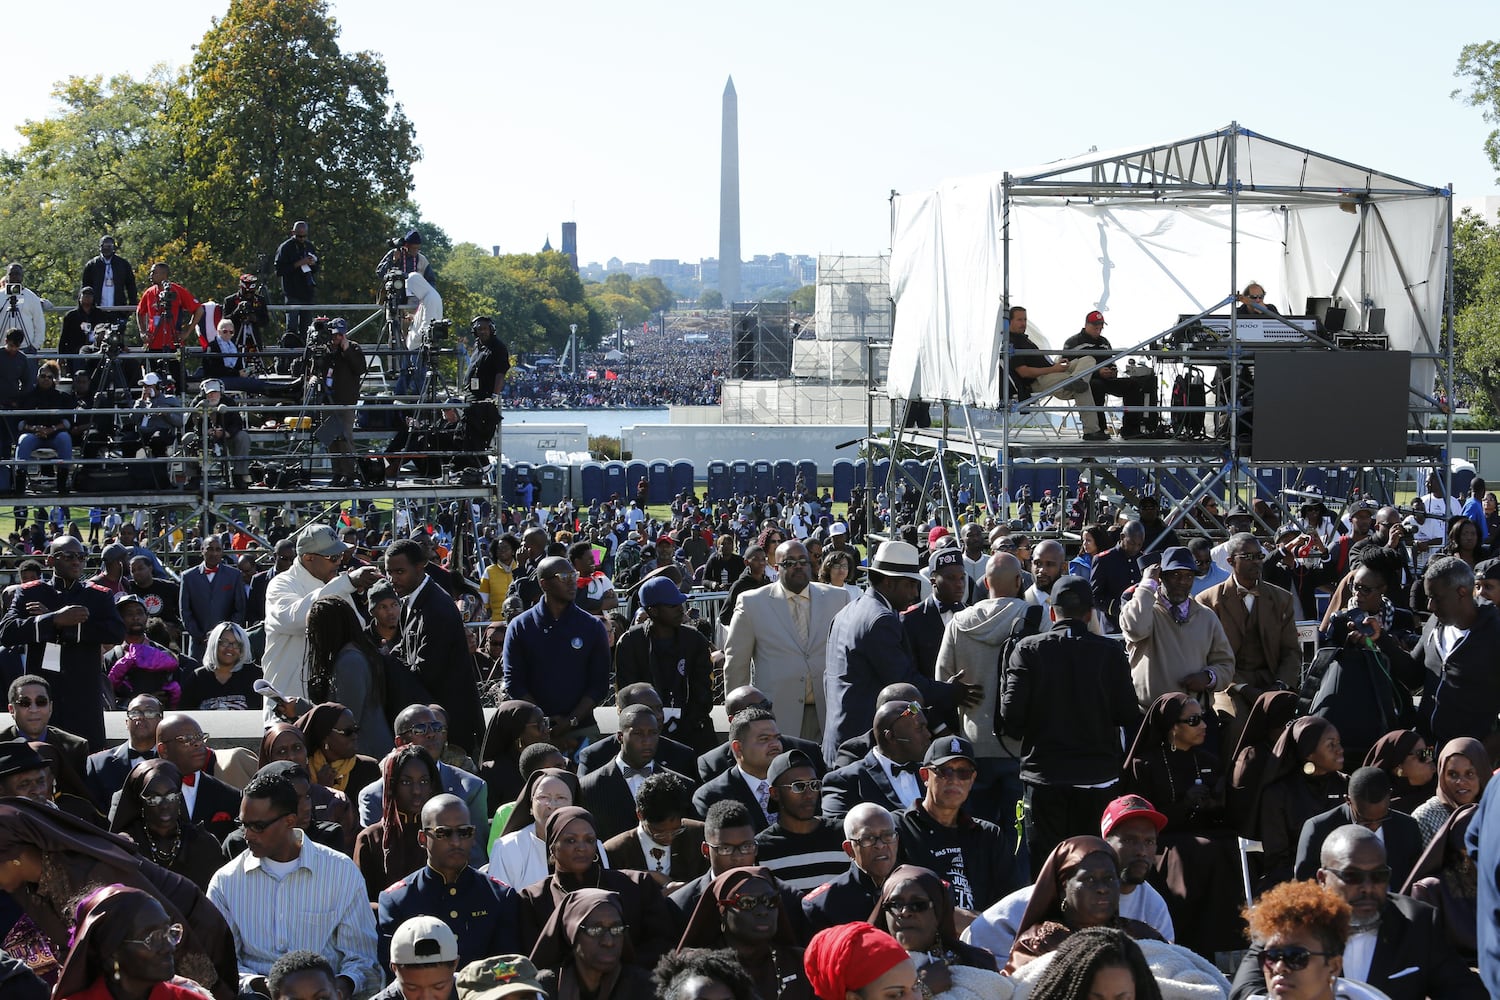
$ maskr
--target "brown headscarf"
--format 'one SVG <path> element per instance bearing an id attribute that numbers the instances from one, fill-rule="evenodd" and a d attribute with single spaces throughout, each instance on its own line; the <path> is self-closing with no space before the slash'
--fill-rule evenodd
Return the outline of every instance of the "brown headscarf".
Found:
<path id="1" fill-rule="evenodd" d="M 1469 737 L 1460 737 L 1449 740 L 1444 746 L 1438 756 L 1436 797 L 1452 810 L 1458 808 L 1459 804 L 1448 797 L 1443 786 L 1442 777 L 1444 766 L 1449 759 L 1455 756 L 1465 757 L 1473 766 L 1478 777 L 1479 788 L 1476 800 L 1482 795 L 1491 777 L 1493 768 L 1486 750 L 1481 742 Z"/>
<path id="2" fill-rule="evenodd" d="M 935 871 L 914 865 L 900 865 L 894 869 L 886 879 L 868 921 L 872 925 L 893 935 L 884 906 L 907 883 L 917 883 L 931 901 L 937 921 L 937 938 L 930 952 L 943 956 L 951 964 L 965 965 L 997 971 L 996 957 L 987 951 L 962 942 L 956 927 L 954 908 L 949 887 Z"/>
<path id="3" fill-rule="evenodd" d="M 53 996 L 68 997 L 82 992 L 105 976 L 126 940 L 142 937 L 142 921 L 158 918 L 164 908 L 154 896 L 139 889 L 117 884 L 98 889 L 80 901 L 77 908 L 70 950 L 55 986 Z"/>
<path id="4" fill-rule="evenodd" d="M 1455 863 L 1456 858 L 1464 852 L 1464 838 L 1474 814 L 1478 810 L 1477 802 L 1458 807 L 1447 818 L 1424 850 L 1405 883 L 1399 890 L 1400 894 L 1410 896 L 1415 883 L 1421 879 L 1431 877 L 1440 877 L 1444 869 Z"/>
<path id="5" fill-rule="evenodd" d="M 486 781 L 490 791 L 490 801 L 495 802 L 514 798 L 517 789 L 524 783 L 520 770 L 518 742 L 521 734 L 540 711 L 539 707 L 529 702 L 518 700 L 507 700 L 499 705 L 488 722 L 480 746 L 474 755 L 480 766 L 480 777 Z"/>
<path id="6" fill-rule="evenodd" d="M 125 779 L 116 808 L 110 822 L 110 832 L 118 833 L 144 820 L 141 799 L 147 786 L 155 777 L 165 776 L 173 782 L 174 789 L 180 796 L 182 785 L 182 776 L 178 768 L 171 762 L 162 758 L 151 758 L 138 760 Z M 179 824 L 186 824 L 191 822 L 185 799 L 179 798 Z"/>
<path id="7" fill-rule="evenodd" d="M 585 919 L 601 906 L 612 906 L 623 921 L 623 905 L 617 892 L 589 888 L 573 891 L 552 913 L 543 927 L 530 956 L 533 963 L 539 970 L 558 969 L 572 964 L 574 942 Z M 622 967 L 634 960 L 634 951 L 631 935 L 627 933 L 622 938 Z M 600 986 L 599 997 L 608 996 L 614 982 L 608 980 Z"/>
<path id="8" fill-rule="evenodd" d="M 1227 801 L 1231 814 L 1242 834 L 1250 835 L 1257 829 L 1262 779 L 1270 759 L 1271 748 L 1295 717 L 1298 701 L 1296 693 L 1288 691 L 1274 691 L 1261 694 L 1250 710 L 1230 762 Z"/>
<path id="9" fill-rule="evenodd" d="M 535 822 L 531 806 L 532 794 L 536 786 L 543 778 L 552 777 L 563 781 L 571 790 L 573 803 L 578 804 L 581 800 L 581 791 L 577 777 L 570 771 L 553 768 L 544 768 L 533 773 L 528 779 L 515 800 L 515 804 L 501 832 L 503 836 L 523 829 Z"/>
<path id="10" fill-rule="evenodd" d="M 544 842 L 546 847 L 548 868 L 555 876 L 556 870 L 552 855 L 552 849 L 568 824 L 578 819 L 583 819 L 593 828 L 597 838 L 597 824 L 591 813 L 586 809 L 576 805 L 559 808 L 549 815 L 542 829 Z M 554 896 L 560 889 L 554 880 Z M 594 862 L 598 863 L 597 854 Z"/>
<path id="11" fill-rule="evenodd" d="M 801 944 L 782 906 L 780 884 L 771 870 L 763 865 L 731 869 L 722 873 L 713 879 L 699 898 L 678 946 L 678 950 L 691 947 L 704 948 L 723 948 L 728 946 L 722 927 L 722 905 L 735 896 L 743 884 L 754 879 L 763 879 L 771 888 L 774 896 L 778 922 L 773 944 L 800 948 Z"/>
<path id="12" fill-rule="evenodd" d="M 277 760 L 272 755 L 272 747 L 276 740 L 285 733 L 293 733 L 303 743 L 305 750 L 308 746 L 308 740 L 303 730 L 290 723 L 276 723 L 269 727 L 264 734 L 257 754 L 258 767 L 263 767 Z"/>
<path id="13" fill-rule="evenodd" d="M 1198 701 L 1201 709 L 1203 702 L 1183 692 L 1170 692 L 1159 697 L 1150 706 L 1131 746 L 1123 770 L 1128 773 L 1134 760 L 1142 759 L 1162 745 L 1169 743 L 1172 729 L 1182 718 L 1184 707 L 1189 701 Z"/>
<path id="14" fill-rule="evenodd" d="M 341 704 L 328 702 L 316 705 L 297 719 L 292 725 L 304 734 L 304 741 L 310 756 L 313 752 L 321 750 L 329 734 L 348 708 Z M 263 744 L 264 753 L 269 753 L 269 744 Z M 270 761 L 262 760 L 262 765 Z"/>
<path id="15" fill-rule="evenodd" d="M 1036 880 L 1031 897 L 1017 927 L 1017 939 L 1027 929 L 1044 921 L 1064 922 L 1061 906 L 1064 895 L 1063 886 L 1087 857 L 1096 854 L 1105 854 L 1110 860 L 1118 874 L 1120 867 L 1119 857 L 1113 847 L 1102 838 L 1091 836 L 1079 836 L 1063 840 L 1047 857 Z"/>
<path id="16" fill-rule="evenodd" d="M 1333 726 L 1329 721 L 1319 716 L 1308 716 L 1297 719 L 1282 733 L 1273 746 L 1270 758 L 1262 775 L 1261 789 L 1292 774 L 1300 773 L 1304 764 L 1316 750 L 1320 742 Z"/>
<path id="17" fill-rule="evenodd" d="M 1406 759 L 1423 739 L 1415 730 L 1399 730 L 1385 734 L 1369 749 L 1362 766 L 1376 767 L 1385 772 L 1390 779 L 1392 788 L 1392 808 L 1408 813 L 1432 795 L 1435 779 L 1422 786 L 1413 786 L 1405 775 L 1396 773 Z"/>

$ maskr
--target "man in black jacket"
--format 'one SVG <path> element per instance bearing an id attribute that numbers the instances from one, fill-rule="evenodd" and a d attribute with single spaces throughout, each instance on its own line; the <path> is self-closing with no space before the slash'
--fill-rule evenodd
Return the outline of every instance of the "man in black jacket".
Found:
<path id="1" fill-rule="evenodd" d="M 698 784 L 698 755 L 696 750 L 667 736 L 659 736 L 654 759 L 665 769 L 687 778 L 691 789 Z M 641 705 L 649 708 L 656 717 L 659 728 L 666 729 L 666 721 L 660 696 L 652 686 L 642 681 L 620 687 L 616 694 L 616 703 L 621 714 L 628 706 Z M 577 775 L 581 779 L 611 763 L 619 751 L 620 743 L 613 739 L 596 739 L 577 754 Z"/>
<path id="2" fill-rule="evenodd" d="M 1021 640 L 1011 654 L 1002 694 L 1000 715 L 1006 735 L 1022 739 L 1025 827 L 1034 877 L 1053 848 L 1067 837 L 1092 834 L 1105 807 L 1114 798 L 1123 758 L 1120 728 L 1133 732 L 1140 719 L 1124 649 L 1118 642 L 1093 634 L 1087 626 L 1094 606 L 1089 584 L 1079 576 L 1060 577 L 1051 594 L 1056 621 L 1050 631 Z"/>
<path id="3" fill-rule="evenodd" d="M 99 242 L 99 255 L 89 260 L 84 266 L 81 284 L 96 290 L 98 305 L 107 308 L 134 307 L 138 300 L 136 281 L 130 263 L 115 253 L 116 243 L 112 236 L 104 235 Z"/>
<path id="4" fill-rule="evenodd" d="M 1094 397 L 1102 405 L 1107 395 L 1118 397 L 1124 402 L 1124 414 L 1121 424 L 1121 437 L 1125 439 L 1163 437 L 1157 415 L 1158 381 L 1154 372 L 1120 375 L 1116 364 L 1110 363 L 1090 376 L 1089 385 Z M 1115 352 L 1102 332 L 1106 322 L 1101 311 L 1089 311 L 1080 330 L 1063 343 L 1063 351 L 1086 351 L 1099 360 Z"/>
<path id="5" fill-rule="evenodd" d="M 830 772 L 824 779 L 822 805 L 823 815 L 839 820 L 861 802 L 878 803 L 894 811 L 910 808 L 925 795 L 920 763 L 931 741 L 925 714 L 920 704 L 913 702 L 888 702 L 877 709 L 873 719 L 874 746 L 861 760 Z"/>
<path id="6" fill-rule="evenodd" d="M 661 697 L 667 722 L 664 730 L 676 740 L 706 751 L 716 742 L 710 715 L 713 706 L 711 648 L 707 640 L 695 629 L 683 624 L 686 597 L 678 586 L 665 576 L 646 581 L 638 595 L 650 623 L 629 629 L 617 640 L 614 657 L 616 689 L 641 681 L 649 682 Z"/>
<path id="7" fill-rule="evenodd" d="M 1442 746 L 1452 739 L 1465 736 L 1484 741 L 1496 731 L 1496 719 L 1500 712 L 1500 676 L 1493 667 L 1500 655 L 1500 609 L 1489 603 L 1477 604 L 1474 599 L 1475 578 L 1472 568 L 1460 558 L 1448 556 L 1433 560 L 1424 574 L 1423 583 L 1432 611 L 1413 659 L 1433 676 L 1435 689 L 1420 706 L 1417 727 L 1433 746 Z"/>
<path id="8" fill-rule="evenodd" d="M 968 583 L 962 550 L 956 546 L 946 546 L 933 551 L 929 556 L 932 592 L 927 599 L 901 613 L 902 627 L 911 646 L 917 668 L 925 677 L 934 677 L 937 658 L 946 626 L 955 614 L 965 608 Z"/>
<path id="9" fill-rule="evenodd" d="M 1018 886 L 1010 884 L 1010 866 L 1003 833 L 995 824 L 973 817 L 965 807 L 978 774 L 974 745 L 963 737 L 945 736 L 933 741 L 924 756 L 921 773 L 925 788 L 923 799 L 896 817 L 905 861 L 935 871 L 949 888 L 954 907 L 977 914 Z"/>
<path id="10" fill-rule="evenodd" d="M 315 249 L 308 240 L 308 223 L 299 219 L 294 224 L 289 238 L 280 244 L 274 259 L 273 267 L 281 282 L 285 303 L 291 306 L 310 306 L 314 303 L 317 271 L 320 265 Z M 288 332 L 299 337 L 304 336 L 308 323 L 309 313 L 303 309 L 288 312 Z"/>
<path id="11" fill-rule="evenodd" d="M 1391 871 L 1387 864 L 1385 847 L 1377 835 L 1361 826 L 1338 827 L 1324 842 L 1317 880 L 1324 889 L 1345 898 L 1353 912 L 1351 931 L 1343 950 L 1343 977 L 1376 987 L 1393 1000 L 1423 1000 L 1430 997 L 1446 1000 L 1477 1000 L 1487 995 L 1478 977 L 1457 957 L 1433 907 L 1404 896 L 1389 893 Z M 1241 1000 L 1268 992 L 1257 949 L 1246 952 L 1233 982 L 1231 1000 Z"/>
<path id="12" fill-rule="evenodd" d="M 675 774 L 656 761 L 660 731 L 657 718 L 651 709 L 643 705 L 632 705 L 619 712 L 619 729 L 613 738 L 619 746 L 619 752 L 609 764 L 592 772 L 581 780 L 582 803 L 594 817 L 597 834 L 601 840 L 609 839 L 636 826 L 636 795 L 645 779 L 655 774 Z M 686 776 L 676 775 L 690 784 Z"/>
<path id="13" fill-rule="evenodd" d="M 1385 770 L 1375 767 L 1361 767 L 1351 774 L 1344 803 L 1306 821 L 1302 828 L 1296 855 L 1295 878 L 1303 880 L 1315 877 L 1320 861 L 1323 845 L 1332 832 L 1343 826 L 1355 825 L 1378 833 L 1385 847 L 1391 884 L 1405 885 L 1423 850 L 1423 838 L 1417 822 L 1410 816 L 1390 809 L 1391 781 Z"/>
<path id="14" fill-rule="evenodd" d="M 844 850 L 852 860 L 849 871 L 810 892 L 803 898 L 802 907 L 814 932 L 841 924 L 868 919 L 888 877 L 897 865 L 900 852 L 900 836 L 894 817 L 884 807 L 871 803 L 860 803 L 844 817 Z"/>
<path id="15" fill-rule="evenodd" d="M 697 762 L 697 773 L 700 782 L 706 783 L 733 767 L 735 762 L 730 742 L 726 741 L 713 749 L 699 756 Z M 774 713 L 773 702 L 761 691 L 752 685 L 746 685 L 727 692 L 725 699 L 725 713 L 730 719 L 746 708 L 759 707 Z M 813 756 L 820 779 L 829 769 L 823 761 L 821 746 L 813 741 L 782 734 L 781 739 L 783 750 L 799 749 Z"/>

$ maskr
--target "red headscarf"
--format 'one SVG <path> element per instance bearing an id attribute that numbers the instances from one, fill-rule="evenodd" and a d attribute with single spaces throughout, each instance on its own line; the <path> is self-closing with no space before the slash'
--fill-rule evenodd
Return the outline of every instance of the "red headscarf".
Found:
<path id="1" fill-rule="evenodd" d="M 840 925 L 820 931 L 814 936 L 804 952 L 804 968 L 819 1000 L 844 1000 L 846 993 L 860 990 L 903 962 L 911 961 L 906 950 L 888 934 L 866 923 L 861 922 Z"/>

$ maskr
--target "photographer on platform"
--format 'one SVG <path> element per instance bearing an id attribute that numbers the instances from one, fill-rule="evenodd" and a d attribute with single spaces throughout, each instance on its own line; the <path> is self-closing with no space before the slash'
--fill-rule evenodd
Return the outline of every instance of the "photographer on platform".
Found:
<path id="1" fill-rule="evenodd" d="M 347 338 L 345 320 L 320 317 L 314 320 L 309 347 L 308 377 L 318 376 L 321 392 L 318 398 L 325 404 L 344 408 L 325 412 L 314 436 L 333 454 L 331 487 L 354 486 L 357 475 L 353 441 L 355 422 L 355 408 L 360 398 L 361 382 L 367 366 L 362 347 Z"/>
<path id="2" fill-rule="evenodd" d="M 241 353 L 259 350 L 263 342 L 261 331 L 271 326 L 267 303 L 260 280 L 255 274 L 241 274 L 238 290 L 226 298 L 221 315 L 232 323 L 232 329 L 239 333 L 234 339 Z"/>
<path id="3" fill-rule="evenodd" d="M 428 326 L 443 318 L 443 302 L 435 287 L 435 275 L 426 257 L 420 251 L 422 236 L 416 229 L 412 229 L 398 242 L 394 241 L 376 269 L 382 283 L 382 292 L 389 311 L 403 305 L 410 299 L 416 300 L 417 308 L 410 318 L 404 337 L 407 354 L 398 358 L 400 370 L 394 389 L 397 394 L 420 394 L 425 382 L 425 371 L 419 370 L 419 351 Z"/>
<path id="4" fill-rule="evenodd" d="M 219 444 L 230 460 L 232 489 L 244 490 L 249 488 L 249 466 L 250 440 L 242 414 L 233 409 L 241 405 L 241 400 L 225 394 L 223 381 L 216 378 L 207 378 L 200 385 L 202 404 L 197 416 L 203 439 L 208 445 Z"/>
<path id="5" fill-rule="evenodd" d="M 170 280 L 170 269 L 165 261 L 153 263 L 150 273 L 151 284 L 141 298 L 136 311 L 137 319 L 145 349 L 154 352 L 175 351 L 181 341 L 183 328 L 202 322 L 204 308 L 187 288 Z"/>
<path id="6" fill-rule="evenodd" d="M 99 306 L 106 308 L 135 307 L 138 299 L 136 282 L 130 262 L 115 254 L 116 242 L 112 236 L 106 235 L 100 239 L 99 246 L 100 253 L 85 264 L 81 284 L 95 290 Z"/>
<path id="7" fill-rule="evenodd" d="M 294 223 L 290 237 L 278 247 L 273 266 L 281 280 L 284 300 L 288 306 L 311 306 L 314 302 L 319 259 L 316 251 L 308 239 L 309 226 L 306 221 L 300 220 Z M 287 313 L 287 333 L 304 339 L 310 316 L 305 310 L 292 310 Z"/>
<path id="8" fill-rule="evenodd" d="M 482 315 L 474 318 L 471 323 L 471 332 L 475 335 L 476 349 L 466 377 L 467 392 L 471 400 L 498 399 L 502 393 L 504 380 L 512 364 L 507 347 L 495 334 L 495 326 L 491 317 Z"/>
<path id="9" fill-rule="evenodd" d="M 1121 437 L 1125 439 L 1155 438 L 1169 436 L 1161 426 L 1158 414 L 1158 391 L 1156 374 L 1151 368 L 1131 363 L 1127 368 L 1128 375 L 1120 376 L 1116 365 L 1110 364 L 1098 370 L 1089 379 L 1090 387 L 1097 402 L 1102 406 L 1106 396 L 1117 396 L 1124 402 L 1124 413 L 1121 425 Z M 1081 330 L 1064 342 L 1064 351 L 1086 350 L 1098 358 L 1113 354 L 1113 348 L 1102 333 L 1106 322 L 1101 311 L 1089 311 Z"/>
<path id="10" fill-rule="evenodd" d="M 22 349 L 26 354 L 34 354 L 43 349 L 45 338 L 45 311 L 46 301 L 24 285 L 24 269 L 20 263 L 11 263 L 7 269 L 3 296 L 0 300 L 0 316 L 3 316 L 7 327 L 19 327 L 26 333 L 26 341 Z"/>
<path id="11" fill-rule="evenodd" d="M 20 399 L 18 409 L 22 411 L 17 421 L 20 434 L 15 456 L 20 463 L 29 460 L 37 449 L 50 449 L 55 451 L 60 462 L 71 461 L 73 448 L 71 432 L 75 401 L 73 396 L 57 387 L 60 375 L 58 363 L 49 360 L 41 364 L 36 373 L 36 387 Z M 56 471 L 57 493 L 68 493 L 68 466 L 59 464 Z M 15 470 L 14 484 L 16 495 L 25 495 L 25 470 L 23 465 Z"/>
<path id="12" fill-rule="evenodd" d="M 166 381 L 155 372 L 147 372 L 142 379 L 140 397 L 133 406 L 139 421 L 138 427 L 143 443 L 153 457 L 159 459 L 167 456 L 168 450 L 176 440 L 185 422 L 185 416 L 180 399 L 168 390 Z M 158 488 L 164 488 L 169 481 L 165 464 L 151 463 L 152 479 Z"/>
<path id="13" fill-rule="evenodd" d="M 59 361 L 62 371 L 67 374 L 80 370 L 86 370 L 92 374 L 98 365 L 97 360 L 75 358 L 68 355 L 81 355 L 86 347 L 97 347 L 96 328 L 101 335 L 114 318 L 98 306 L 95 288 L 86 285 L 78 292 L 77 307 L 64 315 L 58 347 Z"/>
<path id="14" fill-rule="evenodd" d="M 293 397 L 301 393 L 301 382 L 295 382 L 288 385 L 281 385 L 244 374 L 244 353 L 234 339 L 235 321 L 226 317 L 218 322 L 214 337 L 209 340 L 203 358 L 202 372 L 204 377 L 220 380 L 224 389 L 252 393 L 257 395 Z"/>

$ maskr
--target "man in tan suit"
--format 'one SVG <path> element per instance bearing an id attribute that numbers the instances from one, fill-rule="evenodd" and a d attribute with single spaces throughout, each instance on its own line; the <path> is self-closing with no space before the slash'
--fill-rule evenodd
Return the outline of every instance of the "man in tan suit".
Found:
<path id="1" fill-rule="evenodd" d="M 806 547 L 798 540 L 783 542 L 775 551 L 780 576 L 773 584 L 743 593 L 737 598 L 724 646 L 724 673 L 727 691 L 750 684 L 764 692 L 774 705 L 779 728 L 809 739 L 820 739 L 825 713 L 823 698 L 826 641 L 834 615 L 848 603 L 847 590 L 811 582 L 811 566 Z"/>
<path id="2" fill-rule="evenodd" d="M 1261 693 L 1278 688 L 1278 682 L 1294 692 L 1299 689 L 1302 655 L 1296 629 L 1293 594 L 1262 579 L 1264 550 L 1259 541 L 1247 531 L 1232 535 L 1227 544 L 1232 577 L 1198 594 L 1196 599 L 1216 613 L 1235 653 L 1234 683 L 1215 697 L 1216 707 L 1236 717 L 1226 736 L 1226 745 L 1233 746 L 1249 710 Z"/>

